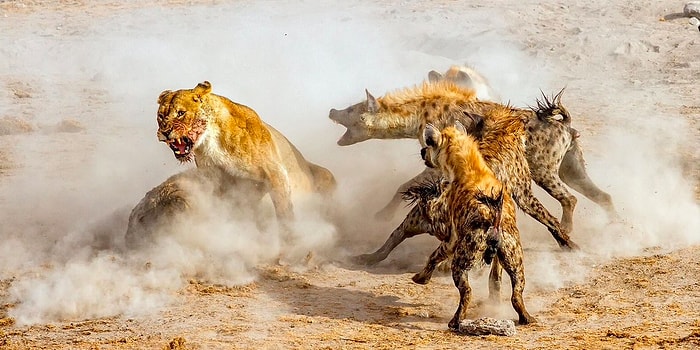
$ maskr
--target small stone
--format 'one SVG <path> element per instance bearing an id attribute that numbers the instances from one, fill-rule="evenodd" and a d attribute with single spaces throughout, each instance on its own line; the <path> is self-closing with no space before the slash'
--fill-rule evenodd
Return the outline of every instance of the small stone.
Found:
<path id="1" fill-rule="evenodd" d="M 485 317 L 474 320 L 463 320 L 460 324 L 458 332 L 462 334 L 473 335 L 489 335 L 510 336 L 514 336 L 516 332 L 515 323 L 511 320 L 501 320 Z"/>
<path id="2" fill-rule="evenodd" d="M 72 119 L 64 119 L 55 126 L 55 132 L 73 133 L 80 132 L 86 129 L 79 121 Z"/>
<path id="3" fill-rule="evenodd" d="M 699 19 L 696 17 L 692 17 L 689 19 L 689 23 L 694 26 L 699 26 L 700 24 L 700 19 Z"/>
<path id="4" fill-rule="evenodd" d="M 34 126 L 28 122 L 24 120 L 14 117 L 4 117 L 0 119 L 0 136 L 5 135 L 12 135 L 28 133 L 34 131 Z"/>
<path id="5" fill-rule="evenodd" d="M 683 10 L 684 15 L 688 17 L 699 17 L 700 19 L 700 1 L 691 1 L 687 3 L 686 3 Z"/>
<path id="6" fill-rule="evenodd" d="M 23 90 L 15 89 L 13 92 L 15 96 L 16 97 L 21 99 L 26 98 L 30 98 L 31 96 L 29 92 Z"/>

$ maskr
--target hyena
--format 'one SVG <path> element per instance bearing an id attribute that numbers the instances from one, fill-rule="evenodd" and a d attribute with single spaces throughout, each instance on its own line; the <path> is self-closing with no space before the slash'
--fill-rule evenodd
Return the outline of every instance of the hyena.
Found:
<path id="1" fill-rule="evenodd" d="M 494 101 L 499 101 L 499 97 L 490 86 L 485 77 L 484 77 L 471 67 L 463 66 L 452 66 L 443 74 L 433 70 L 428 73 L 428 77 L 431 82 L 446 80 L 451 80 L 466 88 L 472 89 L 476 92 L 476 96 L 479 100 Z"/>
<path id="2" fill-rule="evenodd" d="M 573 212 L 578 199 L 567 190 L 567 185 L 599 205 L 604 210 L 611 221 L 619 219 L 610 195 L 599 188 L 589 177 L 586 171 L 583 153 L 578 140 L 580 133 L 571 126 L 571 116 L 561 102 L 563 90 L 550 98 L 542 92 L 542 99 L 538 99 L 527 122 L 526 156 L 529 164 L 533 181 L 559 202 L 562 208 L 561 229 L 569 234 L 573 227 Z M 495 96 L 484 78 L 471 68 L 459 66 L 451 66 L 444 75 L 432 70 L 428 75 L 431 82 L 450 80 L 464 87 L 490 92 L 489 101 Z"/>
<path id="3" fill-rule="evenodd" d="M 527 115 L 526 128 L 526 157 L 530 167 L 532 180 L 558 201 L 562 207 L 561 230 L 568 234 L 573 230 L 573 214 L 578 199 L 567 190 L 567 185 L 599 205 L 605 212 L 610 222 L 620 219 L 609 194 L 603 191 L 592 181 L 587 173 L 583 153 L 578 138 L 581 134 L 571 126 L 571 116 L 561 102 L 563 90 L 558 93 L 550 98 L 543 93 L 542 98 L 536 101 L 536 106 L 521 111 Z M 418 138 L 417 134 L 406 136 L 394 126 L 383 130 L 374 125 L 367 125 L 361 117 L 362 111 L 354 105 L 352 113 L 348 109 L 340 111 L 331 110 L 330 119 L 347 127 L 347 131 L 337 143 L 342 146 L 354 144 L 372 138 L 378 139 L 401 138 Z M 433 70 L 429 74 L 429 82 L 448 80 L 468 89 L 474 89 L 479 100 L 495 100 L 494 94 L 483 77 L 472 69 L 453 65 L 444 75 Z M 401 202 L 401 192 L 414 185 L 416 181 L 413 178 L 399 187 L 392 200 L 377 213 L 378 218 L 388 219 L 393 216 Z"/>
<path id="4" fill-rule="evenodd" d="M 448 325 L 450 329 L 457 330 L 461 321 L 465 318 L 466 310 L 471 298 L 471 290 L 468 279 L 468 271 L 482 260 L 488 264 L 496 255 L 500 264 L 510 277 L 512 289 L 511 304 L 519 316 L 519 324 L 529 324 L 537 321 L 526 311 L 522 295 L 525 283 L 523 263 L 523 254 L 516 222 L 515 204 L 505 184 L 500 181 L 488 165 L 480 150 L 480 144 L 475 138 L 451 126 L 444 128 L 442 132 L 431 124 L 427 124 L 423 133 L 426 147 L 421 152 L 423 159 L 428 167 L 439 169 L 446 180 L 440 195 L 427 204 L 426 218 L 431 221 L 447 223 L 446 234 L 440 234 L 441 244 L 430 257 L 424 269 L 412 278 L 417 283 L 426 283 L 437 264 L 448 257 L 452 257 L 451 270 L 454 283 L 459 291 L 460 297 L 458 308 Z"/>
<path id="5" fill-rule="evenodd" d="M 331 110 L 329 118 L 347 127 L 347 131 L 337 143 L 347 145 L 371 138 L 417 138 L 425 145 L 421 135 L 426 124 L 431 123 L 440 129 L 459 120 L 479 141 L 480 145 L 491 145 L 484 150 L 484 156 L 500 181 L 505 183 L 511 195 L 522 210 L 546 226 L 561 248 L 572 249 L 577 247 L 561 229 L 559 221 L 548 212 L 532 193 L 530 172 L 525 153 L 525 124 L 529 116 L 529 110 L 523 110 L 493 102 L 477 100 L 473 90 L 463 88 L 450 81 L 443 81 L 436 83 L 427 83 L 388 94 L 378 99 L 367 92 L 367 100 L 349 107 L 341 111 Z M 436 170 L 428 169 L 403 186 L 399 190 L 404 191 L 412 184 L 435 174 Z M 401 203 L 400 193 L 397 199 Z"/>

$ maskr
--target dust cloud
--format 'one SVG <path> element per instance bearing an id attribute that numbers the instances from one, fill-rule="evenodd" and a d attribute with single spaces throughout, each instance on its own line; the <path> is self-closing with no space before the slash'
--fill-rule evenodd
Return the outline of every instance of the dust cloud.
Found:
<path id="1" fill-rule="evenodd" d="M 155 312 L 170 301 L 175 292 L 193 278 L 219 283 L 242 284 L 256 279 L 255 266 L 282 258 L 301 269 L 307 253 L 313 251 L 319 261 L 333 261 L 377 247 L 400 220 L 401 212 L 390 223 L 371 220 L 372 215 L 388 201 L 397 186 L 422 170 L 416 140 L 370 141 L 347 147 L 335 146 L 344 129 L 327 119 L 329 108 L 344 108 L 363 99 L 365 87 L 375 95 L 422 81 L 430 69 L 443 70 L 453 64 L 469 64 L 484 74 L 503 99 L 519 106 L 533 103 L 540 89 L 558 90 L 555 70 L 529 56 L 502 31 L 482 29 L 499 27 L 498 18 L 477 13 L 446 17 L 441 26 L 402 22 L 410 15 L 393 13 L 363 2 L 338 2 L 321 10 L 313 5 L 288 2 L 266 7 L 244 3 L 229 6 L 134 10 L 128 17 L 116 13 L 86 25 L 67 21 L 62 26 L 78 35 L 14 38 L 12 61 L 5 67 L 15 75 L 35 77 L 29 81 L 41 103 L 5 108 L 9 114 L 24 108 L 38 119 L 56 121 L 68 117 L 83 121 L 87 131 L 70 137 L 38 134 L 16 139 L 15 153 L 21 164 L 2 185 L 3 200 L 0 270 L 3 279 L 11 279 L 12 316 L 19 325 L 117 315 L 135 316 Z M 254 108 L 263 119 L 287 136 L 309 160 L 332 170 L 339 181 L 334 221 L 320 214 L 322 205 L 316 200 L 298 202 L 295 245 L 284 245 L 274 225 L 260 229 L 252 219 L 232 216 L 225 199 L 212 196 L 205 189 L 198 200 L 206 219 L 179 221 L 157 233 L 155 243 L 138 250 L 126 250 L 124 242 L 128 213 L 147 191 L 175 173 L 191 167 L 178 165 L 170 150 L 155 138 L 155 100 L 162 90 L 189 88 L 206 79 L 212 83 L 213 92 Z M 641 252 L 651 246 L 670 248 L 698 242 L 699 209 L 692 197 L 692 186 L 680 173 L 678 160 L 667 156 L 682 144 L 668 144 L 664 135 L 678 135 L 679 123 L 647 115 L 633 119 L 638 128 L 632 131 L 618 124 L 587 143 L 601 152 L 587 156 L 591 177 L 612 195 L 626 222 L 610 226 L 593 204 L 580 199 L 574 236 L 584 251 L 569 255 L 558 253 L 544 228 L 522 219 L 529 288 L 551 289 L 585 278 L 587 270 L 576 263 Z M 422 257 L 408 265 L 421 264 L 427 255 L 406 253 L 410 250 L 431 251 L 432 237 L 407 242 L 389 258 L 389 263 Z M 557 202 L 545 201 L 548 208 L 558 208 Z M 268 202 L 267 215 L 274 216 Z"/>

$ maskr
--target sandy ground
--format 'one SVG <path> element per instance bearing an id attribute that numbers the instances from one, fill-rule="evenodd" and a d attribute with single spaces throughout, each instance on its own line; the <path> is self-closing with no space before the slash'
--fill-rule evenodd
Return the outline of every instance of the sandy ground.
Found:
<path id="1" fill-rule="evenodd" d="M 681 16 L 682 1 L 499 1 L 329 2 L 321 6 L 291 2 L 162 1 L 136 3 L 67 1 L 0 1 L 0 138 L 5 146 L 0 151 L 0 349 L 99 349 L 364 348 L 469 348 L 694 349 L 700 347 L 700 186 L 700 101 L 698 95 L 700 32 Z M 420 81 L 428 70 L 468 62 L 483 72 L 503 97 L 517 105 L 532 103 L 539 92 L 567 88 L 564 100 L 580 133 L 592 176 L 613 196 L 626 222 L 610 226 L 592 203 L 580 198 L 573 237 L 582 247 L 581 253 L 561 253 L 543 228 L 525 217 L 521 221 L 527 278 L 525 302 L 538 324 L 518 327 L 515 337 L 470 337 L 450 333 L 446 327 L 458 300 L 451 278 L 441 274 L 424 287 L 410 281 L 437 243 L 430 237 L 412 238 L 376 267 L 353 266 L 346 257 L 376 248 L 399 221 L 380 222 L 369 219 L 395 187 L 420 169 L 416 145 L 410 141 L 372 142 L 345 148 L 334 145 L 342 130 L 326 119 L 328 108 L 344 107 L 362 97 L 363 88 L 385 91 Z M 122 247 L 127 213 L 146 191 L 182 168 L 155 136 L 155 100 L 162 89 L 189 88 L 206 78 L 224 95 L 246 102 L 263 116 L 286 115 L 268 121 L 289 136 L 309 158 L 332 169 L 340 181 L 339 210 L 344 212 L 329 238 L 320 234 L 308 246 L 313 258 L 279 266 L 258 236 L 239 242 L 186 241 L 145 252 L 131 253 Z M 505 288 L 500 305 L 488 304 L 484 273 L 476 271 L 470 317 L 515 318 Z M 540 192 L 548 208 L 557 204 Z"/>

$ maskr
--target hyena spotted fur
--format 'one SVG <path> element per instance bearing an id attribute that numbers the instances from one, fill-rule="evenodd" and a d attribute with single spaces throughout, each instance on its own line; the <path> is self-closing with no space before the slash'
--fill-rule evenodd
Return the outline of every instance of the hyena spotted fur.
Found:
<path id="1" fill-rule="evenodd" d="M 497 259 L 492 266 L 492 278 L 495 269 L 500 274 L 499 263 L 509 276 L 512 288 L 511 301 L 513 307 L 519 316 L 519 324 L 529 324 L 537 321 L 526 311 L 522 295 L 525 283 L 523 263 L 523 254 L 516 222 L 515 204 L 505 184 L 500 181 L 488 165 L 480 150 L 480 144 L 476 139 L 452 126 L 444 128 L 442 132 L 429 123 L 424 129 L 425 148 L 421 152 L 427 166 L 439 169 L 445 178 L 444 187 L 438 197 L 430 200 L 423 206 L 427 221 L 445 223 L 444 231 L 436 235 L 442 242 L 430 257 L 424 269 L 412 278 L 417 283 L 427 283 L 436 265 L 447 258 L 452 256 L 451 269 L 453 281 L 459 292 L 460 298 L 456 312 L 448 325 L 450 329 L 457 330 L 466 313 L 471 297 L 471 290 L 468 279 L 468 272 L 482 260 L 489 264 L 495 255 Z"/>
<path id="2" fill-rule="evenodd" d="M 367 92 L 367 100 L 349 107 L 342 111 L 331 110 L 329 118 L 347 127 L 347 131 L 339 141 L 340 145 L 355 143 L 370 138 L 418 138 L 424 146 L 421 133 L 426 124 L 431 123 L 439 129 L 458 121 L 465 125 L 468 131 L 479 140 L 485 159 L 501 182 L 505 183 L 512 197 L 523 211 L 545 225 L 561 247 L 567 249 L 576 248 L 576 244 L 570 240 L 567 233 L 562 231 L 558 220 L 547 211 L 532 192 L 530 171 L 525 152 L 526 133 L 524 127 L 532 111 L 519 109 L 493 102 L 476 100 L 473 90 L 462 88 L 450 80 L 433 83 L 427 83 L 388 94 L 378 99 Z M 367 263 L 374 263 L 383 260 L 391 249 L 408 237 L 391 234 L 399 241 L 389 239 L 383 250 L 372 256 L 367 256 Z M 401 187 L 401 193 L 416 183 L 436 174 L 437 170 L 429 168 Z M 401 202 L 401 196 L 399 192 L 388 206 L 398 207 Z M 397 205 L 392 203 L 398 199 Z"/>

